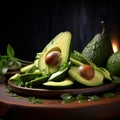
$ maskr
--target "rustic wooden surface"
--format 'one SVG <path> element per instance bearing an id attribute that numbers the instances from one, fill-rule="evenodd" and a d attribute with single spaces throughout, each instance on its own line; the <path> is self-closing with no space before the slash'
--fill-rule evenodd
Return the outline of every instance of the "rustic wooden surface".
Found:
<path id="1" fill-rule="evenodd" d="M 27 119 L 31 120 L 35 119 L 58 120 L 62 120 L 66 119 L 73 120 L 78 119 L 78 118 L 82 120 L 110 120 L 114 119 L 114 120 L 120 117 L 120 93 L 117 93 L 114 97 L 108 98 L 103 98 L 98 101 L 90 101 L 83 103 L 79 103 L 79 102 L 75 100 L 74 102 L 67 104 L 63 104 L 61 100 L 55 99 L 44 99 L 44 103 L 42 104 L 37 104 L 39 103 L 34 104 L 30 102 L 29 103 L 28 97 L 25 97 L 21 96 L 17 98 L 15 96 L 14 98 L 12 93 L 8 93 L 6 87 L 7 87 L 5 83 L 1 81 L 0 86 L 0 117 L 1 119 L 10 120 L 25 120 Z"/>

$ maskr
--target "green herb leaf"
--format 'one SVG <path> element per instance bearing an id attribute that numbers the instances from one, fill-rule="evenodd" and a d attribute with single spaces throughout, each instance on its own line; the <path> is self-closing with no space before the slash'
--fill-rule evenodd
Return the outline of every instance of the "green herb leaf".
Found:
<path id="1" fill-rule="evenodd" d="M 10 44 L 8 44 L 7 49 L 7 53 L 9 57 L 14 57 L 15 55 L 15 54 L 14 50 Z"/>
<path id="2" fill-rule="evenodd" d="M 60 96 L 62 99 L 62 103 L 70 103 L 74 101 L 72 100 L 76 99 L 69 93 L 64 93 Z"/>
<path id="3" fill-rule="evenodd" d="M 106 98 L 113 97 L 115 94 L 111 92 L 107 93 L 105 93 L 102 95 Z"/>
<path id="4" fill-rule="evenodd" d="M 93 96 L 88 96 L 88 99 L 92 101 L 95 101 L 100 100 L 100 97 L 96 95 L 91 95 Z"/>
<path id="5" fill-rule="evenodd" d="M 33 103 L 33 104 L 37 103 L 41 103 L 40 104 L 44 103 L 44 100 L 39 98 L 35 98 L 34 96 L 30 97 L 29 96 L 29 101 Z"/>
<path id="6" fill-rule="evenodd" d="M 80 103 L 86 102 L 85 98 L 86 97 L 81 94 L 79 94 L 76 96 L 76 100 Z"/>
<path id="7" fill-rule="evenodd" d="M 12 89 L 9 87 L 7 87 L 7 93 L 12 93 Z"/>
<path id="8" fill-rule="evenodd" d="M 14 93 L 12 96 L 16 98 L 19 98 L 20 96 L 18 94 Z"/>

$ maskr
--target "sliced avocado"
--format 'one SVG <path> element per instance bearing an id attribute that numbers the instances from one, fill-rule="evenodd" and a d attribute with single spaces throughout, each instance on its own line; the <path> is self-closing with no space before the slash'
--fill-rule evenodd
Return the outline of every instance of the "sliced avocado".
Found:
<path id="1" fill-rule="evenodd" d="M 22 73 L 30 73 L 34 72 L 37 68 L 36 68 L 35 64 L 31 63 L 33 64 L 30 64 L 21 68 L 20 71 Z"/>
<path id="2" fill-rule="evenodd" d="M 98 67 L 94 68 L 103 73 L 104 77 L 105 78 L 111 81 L 112 81 L 112 79 L 110 73 L 107 69 L 100 67 Z"/>
<path id="3" fill-rule="evenodd" d="M 19 80 L 20 79 L 20 75 L 21 74 L 17 73 L 15 74 L 8 79 L 10 80 Z"/>
<path id="4" fill-rule="evenodd" d="M 111 41 L 109 37 L 107 36 L 106 36 L 105 32 L 105 28 L 103 24 L 103 22 L 102 20 L 103 29 L 102 33 L 99 33 L 94 36 L 92 40 L 90 40 L 90 42 L 83 48 L 82 53 L 83 55 L 93 62 L 99 67 L 106 67 L 106 64 L 109 57 L 113 52 Z"/>
<path id="5" fill-rule="evenodd" d="M 63 65 L 60 70 L 52 74 L 48 80 L 49 81 L 60 81 L 66 76 L 67 72 L 67 71 L 69 68 L 71 64 L 71 62 L 70 62 L 63 64 Z"/>
<path id="6" fill-rule="evenodd" d="M 74 66 L 71 66 L 68 72 L 69 76 L 73 79 L 82 84 L 88 86 L 98 86 L 103 84 L 103 81 L 104 77 L 102 73 L 100 71 L 96 70 L 95 69 L 95 74 L 93 78 L 90 80 L 88 80 L 84 78 L 81 76 L 80 75 L 78 72 L 78 67 Z"/>
<path id="7" fill-rule="evenodd" d="M 39 74 L 29 73 L 25 73 L 27 74 L 21 74 L 20 77 L 21 81 L 24 83 L 32 80 L 40 76 Z"/>
<path id="8" fill-rule="evenodd" d="M 61 66 L 68 61 L 69 57 L 69 53 L 71 41 L 71 33 L 67 31 L 66 32 L 62 32 L 60 33 L 51 40 L 49 44 L 48 42 L 48 45 L 43 49 L 42 53 L 38 62 L 38 67 L 42 73 L 42 74 L 46 76 L 47 74 L 47 76 L 54 73 L 58 71 Z M 53 51 L 58 51 L 60 52 L 60 56 L 61 60 L 60 60 L 59 64 L 55 65 L 56 66 L 51 66 L 47 64 L 46 63 L 45 58 L 46 60 L 46 55 L 51 52 Z"/>
<path id="9" fill-rule="evenodd" d="M 45 86 L 45 87 L 53 89 L 57 89 L 70 88 L 72 85 L 73 87 L 74 82 L 70 79 L 69 78 L 65 78 L 64 80 L 58 82 L 54 81 L 48 81 L 42 84 Z"/>
<path id="10" fill-rule="evenodd" d="M 41 72 L 39 69 L 37 69 L 32 73 L 37 74 L 39 74 L 40 76 Z"/>
<path id="11" fill-rule="evenodd" d="M 25 86 L 28 87 L 34 88 L 39 87 L 40 87 L 40 85 L 48 80 L 48 77 L 46 75 L 45 77 L 43 76 L 39 77 L 38 77 L 33 80 L 30 81 L 25 83 Z"/>
<path id="12" fill-rule="evenodd" d="M 77 60 L 70 57 L 70 60 L 72 64 L 76 66 L 80 66 L 84 64 L 83 63 Z"/>

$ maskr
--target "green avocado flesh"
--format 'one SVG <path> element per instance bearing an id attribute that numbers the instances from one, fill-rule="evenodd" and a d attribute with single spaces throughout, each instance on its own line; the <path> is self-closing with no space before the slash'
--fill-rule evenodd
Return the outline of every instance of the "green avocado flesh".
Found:
<path id="1" fill-rule="evenodd" d="M 53 73 L 57 72 L 62 65 L 68 61 L 69 57 L 69 53 L 71 41 L 71 33 L 67 31 L 66 32 L 62 32 L 57 35 L 54 39 L 49 42 L 51 43 L 48 43 L 48 44 L 43 50 L 38 63 L 38 66 L 43 75 L 48 76 Z M 60 51 L 61 55 L 60 53 L 60 57 L 61 59 L 59 64 L 54 66 L 50 66 L 46 64 L 45 60 L 46 56 L 49 52 L 51 52 L 52 51 Z"/>
<path id="2" fill-rule="evenodd" d="M 74 84 L 74 82 L 68 78 L 66 78 L 63 80 L 58 82 L 54 81 L 48 81 L 42 84 L 45 86 L 51 88 L 68 88 Z"/>
<path id="3" fill-rule="evenodd" d="M 21 73 L 30 73 L 34 72 L 37 68 L 36 68 L 35 64 L 32 63 L 32 64 L 22 67 L 20 70 Z"/>
<path id="4" fill-rule="evenodd" d="M 63 64 L 63 68 L 62 66 L 61 69 L 58 71 L 54 73 L 49 77 L 48 81 L 60 81 L 67 75 L 67 71 L 69 68 L 71 64 L 71 62 L 67 62 L 69 63 Z"/>
<path id="5" fill-rule="evenodd" d="M 78 82 L 84 85 L 89 86 L 98 86 L 103 84 L 103 80 L 104 78 L 103 74 L 99 71 L 95 70 L 95 74 L 93 78 L 90 80 L 88 80 L 84 78 L 81 76 L 80 75 L 78 72 L 78 67 L 74 66 L 71 66 L 68 72 L 68 73 L 70 76 L 72 78 Z"/>

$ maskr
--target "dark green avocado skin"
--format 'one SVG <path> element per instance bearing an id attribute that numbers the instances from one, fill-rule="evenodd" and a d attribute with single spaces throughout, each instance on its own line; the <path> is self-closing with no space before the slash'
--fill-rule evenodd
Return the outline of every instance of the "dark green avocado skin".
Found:
<path id="1" fill-rule="evenodd" d="M 106 36 L 107 35 L 102 34 L 96 34 L 92 40 L 86 45 L 82 51 L 82 54 L 87 57 L 87 58 L 93 62 L 99 67 L 106 67 L 106 64 L 109 57 L 113 52 L 112 45 L 110 40 L 111 39 Z"/>

